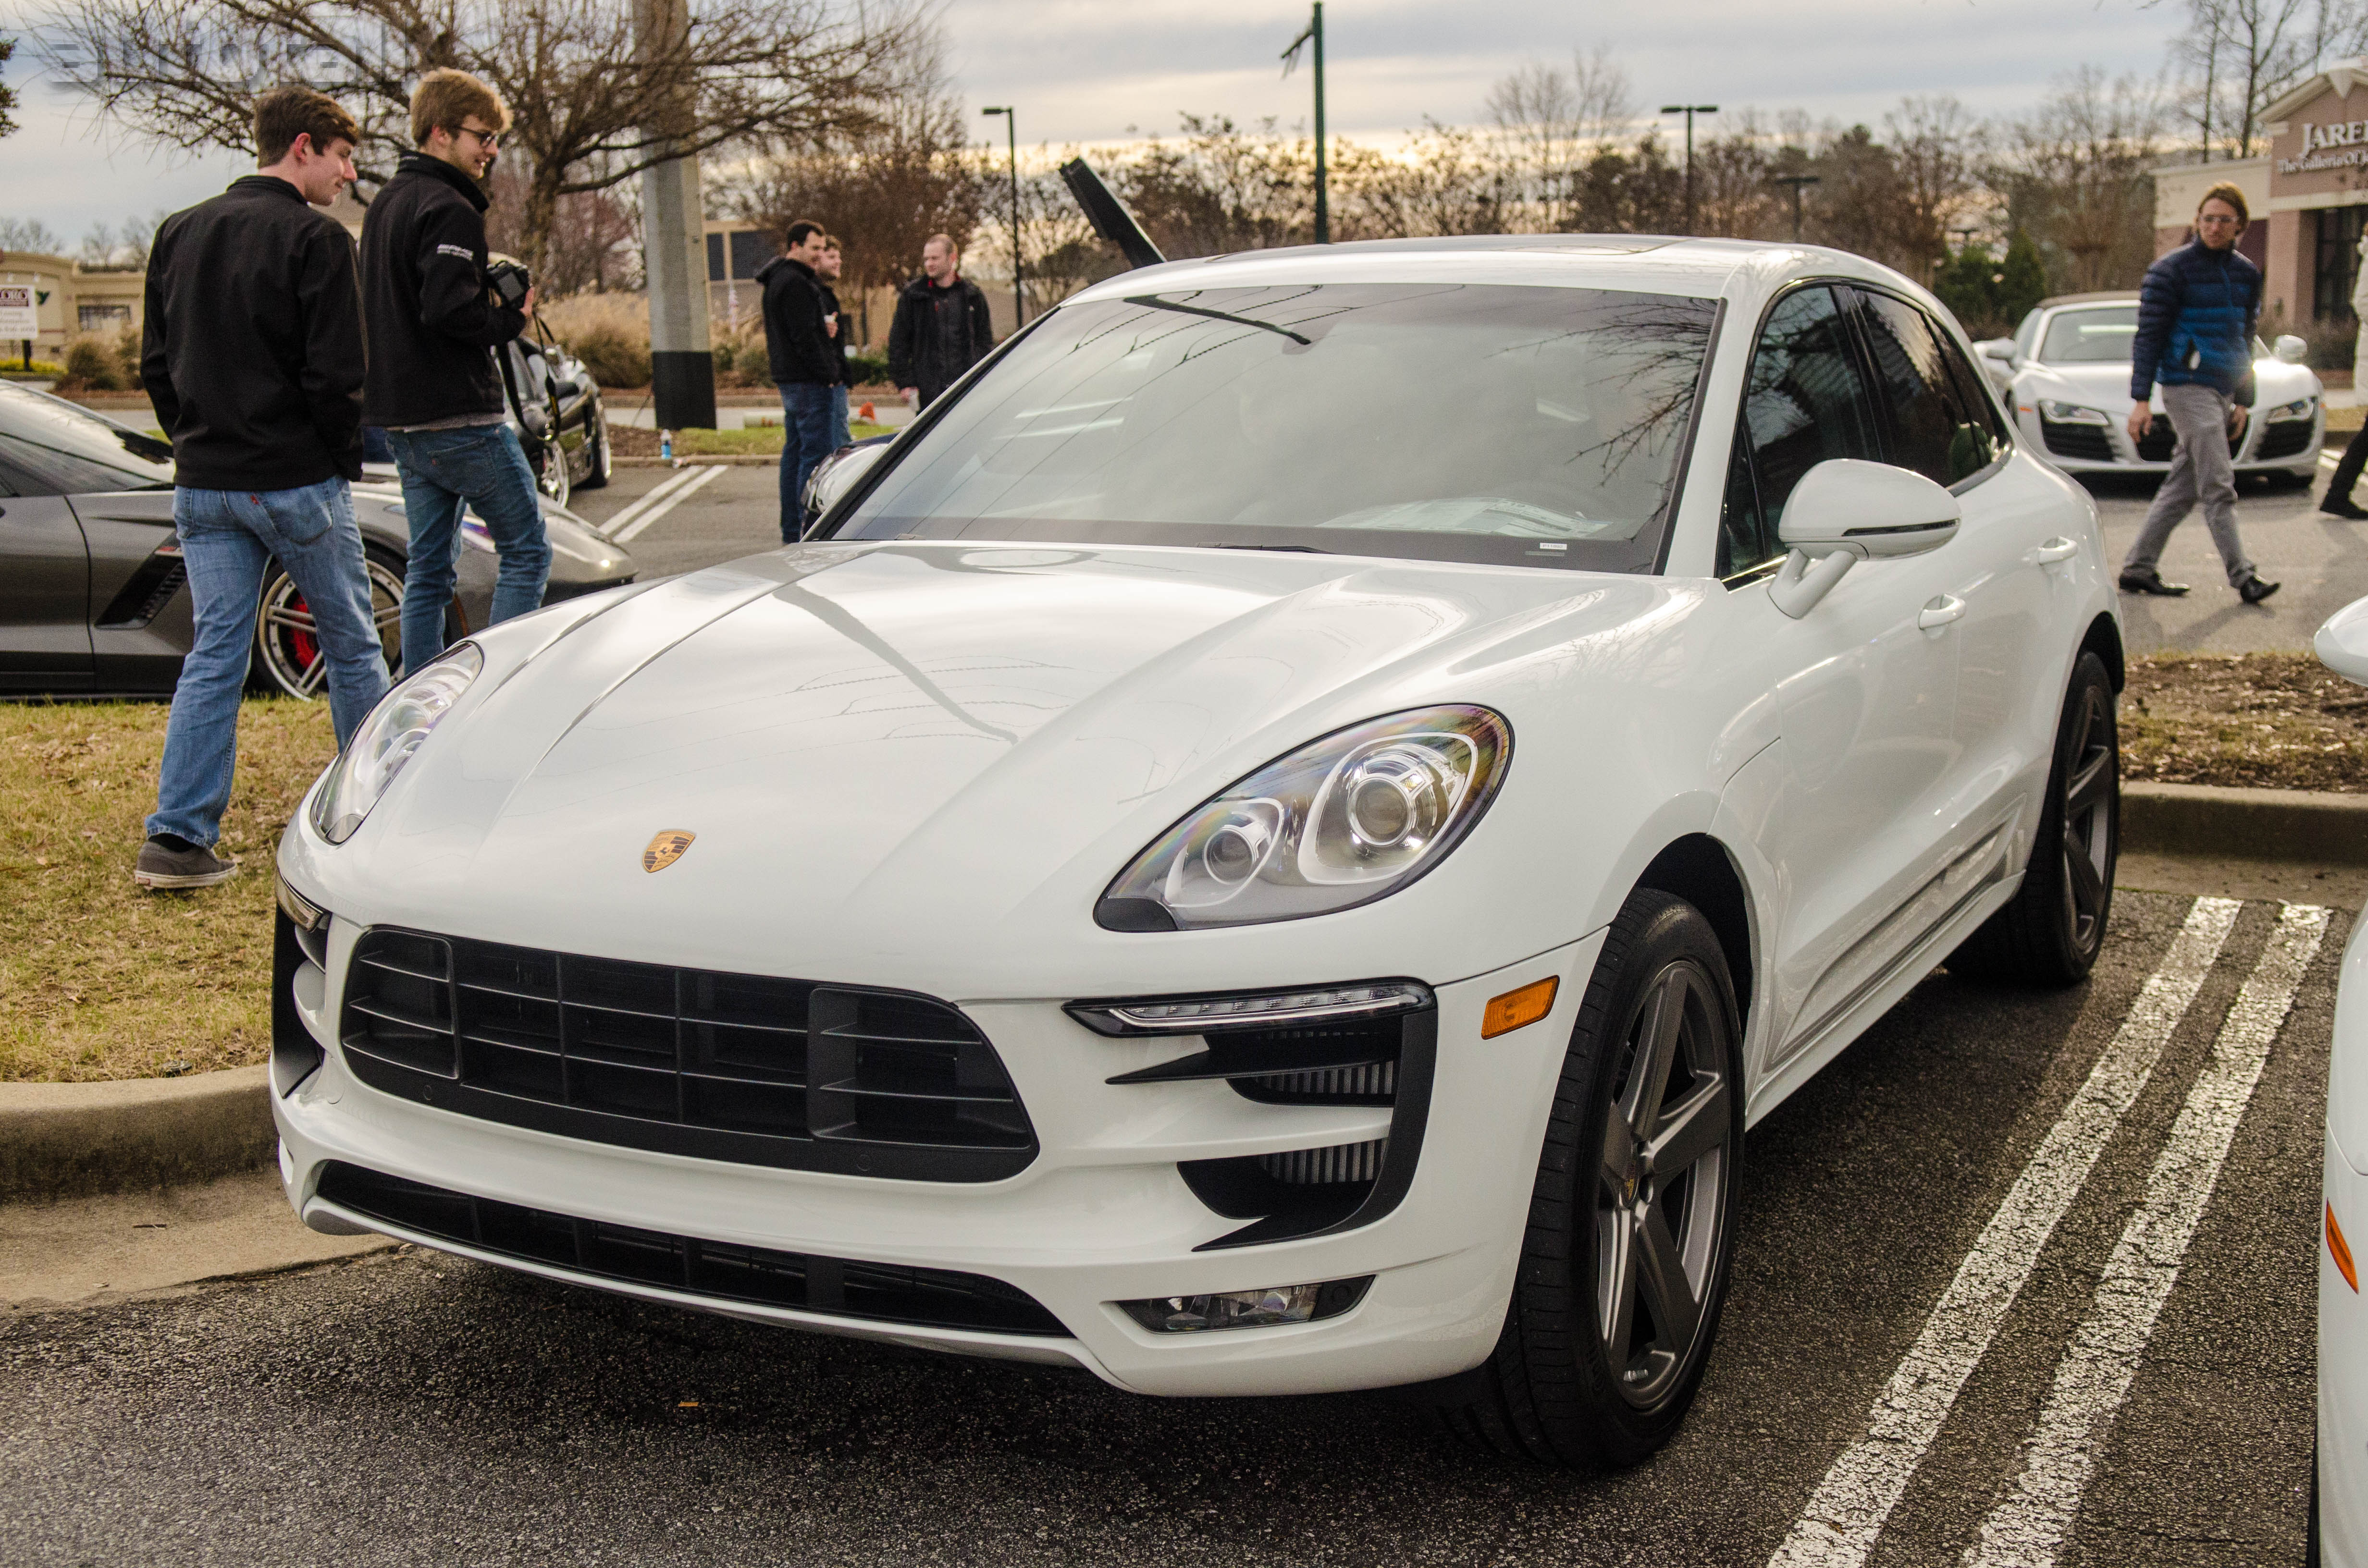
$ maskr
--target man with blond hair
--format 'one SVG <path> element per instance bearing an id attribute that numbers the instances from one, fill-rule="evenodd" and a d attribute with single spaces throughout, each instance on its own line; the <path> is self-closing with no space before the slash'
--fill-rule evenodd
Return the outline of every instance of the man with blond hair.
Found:
<path id="1" fill-rule="evenodd" d="M 889 354 L 893 381 L 916 409 L 928 405 L 970 370 L 995 346 L 988 301 L 977 285 L 959 274 L 960 253 L 949 234 L 938 233 L 926 240 L 922 253 L 923 276 L 908 282 L 900 291 L 890 331 Z"/>
<path id="2" fill-rule="evenodd" d="M 423 75 L 411 98 L 411 131 L 417 150 L 407 152 L 365 216 L 360 244 L 363 299 L 371 351 L 364 403 L 369 423 L 386 428 L 402 483 L 411 540 L 401 622 L 404 669 L 415 673 L 442 653 L 464 508 L 472 506 L 494 538 L 500 562 L 489 619 L 496 622 L 540 608 L 551 558 L 531 470 L 506 417 L 505 390 L 492 353 L 523 333 L 535 303 L 531 288 L 516 307 L 501 303 L 489 292 L 485 180 L 510 118 L 503 101 L 482 80 L 456 69 L 438 69 Z"/>
<path id="3" fill-rule="evenodd" d="M 151 891 L 208 887 L 233 876 L 236 863 L 214 853 L 235 769 L 237 722 L 264 568 L 276 556 L 303 596 L 324 653 L 334 731 L 342 746 L 384 690 L 387 678 L 348 483 L 360 476 L 364 343 L 352 241 L 323 210 L 357 176 L 349 156 L 360 134 L 351 115 L 326 96 L 292 85 L 263 93 L 253 109 L 259 168 L 214 199 L 168 218 L 158 229 L 147 267 L 141 374 L 175 454 L 174 519 L 194 606 L 194 636 L 174 691 L 154 812 L 132 875 Z"/>

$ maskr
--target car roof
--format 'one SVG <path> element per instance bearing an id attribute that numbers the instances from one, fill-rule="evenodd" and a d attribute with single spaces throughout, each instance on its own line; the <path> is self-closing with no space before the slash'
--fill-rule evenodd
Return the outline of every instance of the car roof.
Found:
<path id="1" fill-rule="evenodd" d="M 1795 276 L 1847 277 L 1923 293 L 1906 278 L 1859 256 L 1816 246 L 1657 235 L 1529 234 L 1368 241 L 1248 251 L 1173 261 L 1107 278 L 1072 297 L 1080 301 L 1123 298 L 1144 289 L 1253 287 L 1320 282 L 1454 282 L 1615 289 L 1707 298 L 1731 295 L 1746 277 L 1767 288 Z"/>
<path id="2" fill-rule="evenodd" d="M 2110 290 L 2064 295 L 2047 298 L 2039 302 L 2038 309 L 2046 310 L 2070 305 L 2136 302 L 2141 298 L 2137 290 Z"/>

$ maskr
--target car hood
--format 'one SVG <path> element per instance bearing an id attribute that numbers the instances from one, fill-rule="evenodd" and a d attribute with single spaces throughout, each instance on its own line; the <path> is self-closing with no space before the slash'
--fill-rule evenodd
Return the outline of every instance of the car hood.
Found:
<path id="1" fill-rule="evenodd" d="M 1683 608 L 1702 589 L 1660 579 L 1217 550 L 1085 550 L 905 543 L 802 546 L 624 593 L 520 665 L 492 637 L 487 672 L 336 860 L 389 906 L 373 918 L 572 950 L 723 968 L 731 952 L 765 971 L 784 960 L 858 983 L 895 955 L 961 946 L 968 955 L 1008 952 L 1010 934 L 1059 928 L 1093 937 L 1092 901 L 1140 848 L 1181 813 L 1256 766 L 1342 724 L 1430 701 L 1486 699 L 1511 644 L 1536 655 L 1599 633 L 1634 656 L 1635 622 Z M 663 874 L 644 870 L 643 851 L 665 832 L 696 835 Z"/>
<path id="2" fill-rule="evenodd" d="M 2128 362 L 2071 365 L 2031 365 L 2016 377 L 2017 402 L 2028 404 L 2037 398 L 2058 399 L 2124 415 L 2133 403 L 2128 392 L 2132 370 Z M 2308 368 L 2265 358 L 2255 362 L 2256 406 L 2266 407 L 2320 393 L 2322 386 Z M 2160 408 L 2158 389 L 2152 403 Z"/>
<path id="3" fill-rule="evenodd" d="M 637 570 L 628 551 L 592 524 L 539 494 L 537 498 L 553 555 L 552 578 L 560 582 L 608 582 L 631 577 Z M 408 551 L 409 528 L 404 499 L 399 484 L 366 481 L 350 487 L 357 521 L 363 532 L 389 546 Z M 489 545 L 491 533 L 472 507 L 464 513 L 462 528 Z"/>

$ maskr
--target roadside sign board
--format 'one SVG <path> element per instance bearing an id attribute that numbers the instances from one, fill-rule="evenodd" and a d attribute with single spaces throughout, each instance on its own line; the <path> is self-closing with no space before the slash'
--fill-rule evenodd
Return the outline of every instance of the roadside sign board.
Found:
<path id="1" fill-rule="evenodd" d="M 38 314 L 34 289 L 28 285 L 0 284 L 0 340 L 17 340 L 33 338 L 39 335 Z"/>

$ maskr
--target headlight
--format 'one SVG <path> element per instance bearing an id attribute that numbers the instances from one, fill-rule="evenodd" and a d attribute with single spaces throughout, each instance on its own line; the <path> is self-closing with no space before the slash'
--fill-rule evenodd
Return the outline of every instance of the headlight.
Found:
<path id="1" fill-rule="evenodd" d="M 462 642 L 393 688 L 369 714 L 331 767 L 314 797 L 312 824 L 330 843 L 342 843 L 349 838 L 426 738 L 483 668 L 483 653 L 473 642 Z"/>
<path id="2" fill-rule="evenodd" d="M 2311 418 L 2315 410 L 2316 399 L 2305 397 L 2275 407 L 2270 410 L 2265 416 L 2268 421 L 2278 422 L 2303 420 Z"/>
<path id="3" fill-rule="evenodd" d="M 2106 415 L 2099 410 L 2061 401 L 2043 400 L 2040 406 L 2044 418 L 2060 423 L 2074 423 L 2104 426 L 2111 423 Z"/>
<path id="4" fill-rule="evenodd" d="M 1499 786 L 1510 754 L 1511 733 L 1502 716 L 1486 708 L 1460 705 L 1422 709 L 1366 722 L 1316 741 L 1256 771 L 1178 822 L 1144 850 L 1110 886 L 1096 907 L 1097 924 L 1118 932 L 1192 929 L 1300 918 L 1352 907 L 1395 892 L 1435 866 L 1477 821 Z"/>

